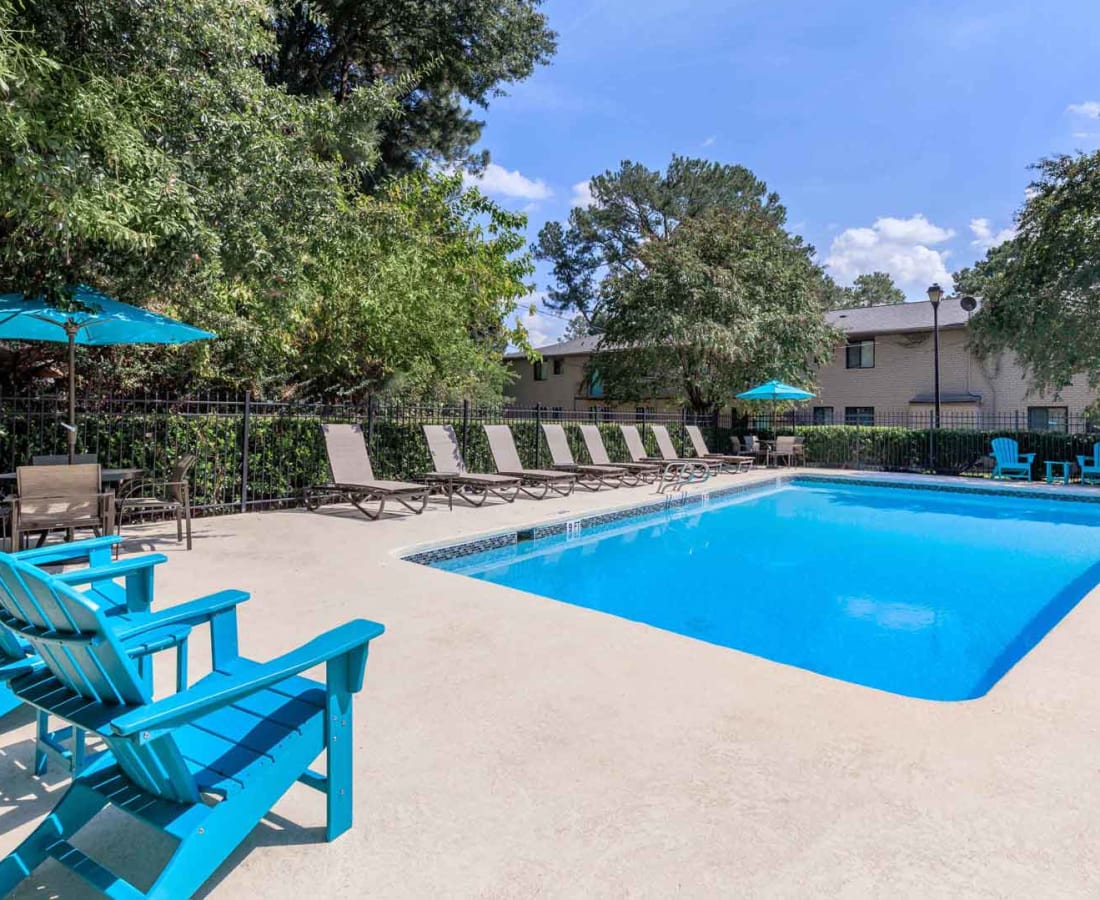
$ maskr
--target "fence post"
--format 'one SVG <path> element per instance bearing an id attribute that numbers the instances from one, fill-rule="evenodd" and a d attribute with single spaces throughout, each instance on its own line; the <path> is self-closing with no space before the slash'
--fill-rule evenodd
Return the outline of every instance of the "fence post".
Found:
<path id="1" fill-rule="evenodd" d="M 464 398 L 462 408 L 461 439 L 461 451 L 462 459 L 466 460 L 468 457 L 467 453 L 469 421 L 469 400 Z"/>
<path id="2" fill-rule="evenodd" d="M 712 452 L 727 452 L 727 450 L 719 446 L 720 410 L 716 407 L 713 412 L 712 419 L 712 433 L 711 448 L 719 448 L 716 450 L 712 450 Z"/>
<path id="3" fill-rule="evenodd" d="M 372 449 L 373 443 L 374 420 L 375 416 L 374 411 L 373 394 L 369 392 L 367 406 L 367 429 L 366 440 L 368 452 Z"/>
<path id="4" fill-rule="evenodd" d="M 534 468 L 538 469 L 540 461 L 540 440 L 539 440 L 541 428 L 541 404 L 536 403 L 535 410 L 534 449 Z"/>
<path id="5" fill-rule="evenodd" d="M 241 471 L 242 475 L 241 488 L 240 512 L 247 512 L 248 494 L 249 466 L 250 423 L 251 413 L 251 392 L 246 390 L 244 398 L 243 424 L 242 431 L 242 458 Z"/>
<path id="6" fill-rule="evenodd" d="M 930 471 L 934 473 L 935 465 L 934 431 L 933 427 L 934 417 L 934 413 L 930 411 L 927 425 L 929 433 L 928 440 L 928 467 Z"/>
<path id="7" fill-rule="evenodd" d="M 681 412 L 680 453 L 681 457 L 686 457 L 686 437 L 687 415 L 686 407 L 682 407 Z"/>

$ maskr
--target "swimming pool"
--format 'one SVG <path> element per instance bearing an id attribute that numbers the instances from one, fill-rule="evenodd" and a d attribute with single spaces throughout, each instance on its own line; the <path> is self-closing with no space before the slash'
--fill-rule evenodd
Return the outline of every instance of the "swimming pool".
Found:
<path id="1" fill-rule="evenodd" d="M 965 700 L 982 696 L 1100 581 L 1100 503 L 794 478 L 735 495 L 590 526 L 534 540 L 513 539 L 504 547 L 430 563 L 439 568 L 615 615 L 825 675 L 903 695 L 934 700 Z"/>

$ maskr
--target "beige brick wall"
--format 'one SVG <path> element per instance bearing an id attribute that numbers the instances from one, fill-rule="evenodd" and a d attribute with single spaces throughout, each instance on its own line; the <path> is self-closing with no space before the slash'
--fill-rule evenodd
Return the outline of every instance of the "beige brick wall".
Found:
<path id="1" fill-rule="evenodd" d="M 843 421 L 845 407 L 875 407 L 876 413 L 895 421 L 910 410 L 917 421 L 926 422 L 931 405 L 917 405 L 910 402 L 915 397 L 932 394 L 934 389 L 934 355 L 932 333 L 878 335 L 875 339 L 875 367 L 870 369 L 847 369 L 843 344 L 838 347 L 830 363 L 818 372 L 818 396 L 809 406 L 833 406 L 836 422 Z M 1026 424 L 1030 406 L 1066 406 L 1071 417 L 1078 417 L 1095 401 L 1096 392 L 1088 388 L 1086 380 L 1079 377 L 1058 395 L 1051 393 L 1037 394 L 1030 391 L 1022 370 L 1010 354 L 992 360 L 980 360 L 970 352 L 967 330 L 963 327 L 941 330 L 940 353 L 941 395 L 973 393 L 982 396 L 979 405 L 943 405 L 945 419 L 953 413 L 980 413 L 988 419 L 1020 416 L 1021 425 Z"/>
<path id="2" fill-rule="evenodd" d="M 875 339 L 875 366 L 869 369 L 846 369 L 844 346 L 838 346 L 830 363 L 818 371 L 818 397 L 806 406 L 834 407 L 834 422 L 843 423 L 845 407 L 873 407 L 883 420 L 901 425 L 908 418 L 914 424 L 927 424 L 931 405 L 911 404 L 912 398 L 933 393 L 933 341 L 931 332 L 909 334 L 878 335 Z M 1079 418 L 1096 399 L 1096 394 L 1080 376 L 1057 395 L 1031 393 L 1023 373 L 1010 353 L 995 360 L 980 360 L 970 352 L 966 328 L 942 329 L 940 351 L 941 395 L 972 393 L 981 396 L 980 405 L 943 405 L 944 424 L 949 426 L 951 414 L 981 414 L 991 424 L 1019 416 L 1020 426 L 1026 426 L 1030 406 L 1066 406 L 1070 418 Z M 553 359 L 544 360 L 546 380 L 535 382 L 533 365 L 524 359 L 508 361 L 518 377 L 507 392 L 517 405 L 580 410 L 605 407 L 633 409 L 637 404 L 609 404 L 603 399 L 588 397 L 584 382 L 586 356 L 562 357 L 562 374 L 553 375 Z M 657 410 L 673 408 L 666 400 L 653 400 L 644 405 Z"/>

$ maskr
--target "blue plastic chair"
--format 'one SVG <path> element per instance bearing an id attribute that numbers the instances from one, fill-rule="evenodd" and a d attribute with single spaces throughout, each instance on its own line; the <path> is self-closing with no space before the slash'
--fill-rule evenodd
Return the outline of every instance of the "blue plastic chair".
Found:
<path id="1" fill-rule="evenodd" d="M 995 463 L 992 478 L 997 479 L 1008 479 L 1031 480 L 1031 470 L 1036 453 L 1020 454 L 1017 441 L 1011 438 L 1001 437 L 992 440 L 992 452 Z"/>
<path id="2" fill-rule="evenodd" d="M 112 552 L 122 539 L 117 536 L 108 536 L 17 552 L 13 557 L 36 566 L 64 564 L 86 566 L 65 573 L 63 577 L 71 584 L 85 585 L 84 594 L 102 606 L 106 615 L 124 629 L 131 629 L 148 615 L 153 599 L 155 567 L 167 560 L 162 554 L 152 554 L 115 561 Z M 55 731 L 51 730 L 48 713 L 38 711 L 34 767 L 35 774 L 44 775 L 51 757 L 71 773 L 78 772 L 85 762 L 84 731 L 66 726 Z M 0 715 L 10 712 L 23 703 L 7 686 L 12 677 L 36 662 L 29 644 L 0 626 Z M 173 647 L 184 650 L 189 629 L 177 628 L 160 634 L 156 647 L 144 637 L 141 642 L 145 652 L 149 654 Z M 152 672 L 143 655 L 139 666 L 143 676 L 151 680 Z M 186 678 L 185 657 L 180 656 L 177 661 L 179 678 Z M 125 578 L 125 584 L 116 583 L 119 578 Z"/>
<path id="3" fill-rule="evenodd" d="M 0 894 L 6 894 L 48 858 L 56 860 L 109 897 L 191 897 L 289 788 L 298 781 L 327 795 L 327 838 L 332 841 L 352 823 L 352 695 L 361 690 L 370 641 L 384 632 L 383 625 L 363 620 L 349 622 L 268 663 L 255 663 L 238 653 L 236 606 L 248 597 L 240 591 L 225 591 L 175 607 L 149 618 L 147 634 L 175 625 L 210 626 L 213 672 L 177 694 L 155 701 L 134 660 L 135 653 L 96 604 L 63 581 L 6 554 L 0 554 L 0 582 L 23 590 L 0 591 L 0 622 L 26 639 L 45 666 L 16 678 L 10 686 L 21 700 L 102 737 L 109 749 L 76 778 L 46 820 L 0 863 Z M 72 846 L 68 839 L 108 805 L 158 830 L 176 843 L 171 855 L 145 892 Z M 299 674 L 325 663 L 325 683 L 305 679 Z M 325 752 L 328 772 L 320 774 L 309 766 Z"/>
<path id="4" fill-rule="evenodd" d="M 1083 455 L 1079 455 L 1076 457 L 1080 472 L 1081 484 L 1095 483 L 1100 482 L 1100 442 L 1093 444 L 1093 453 L 1091 457 Z"/>

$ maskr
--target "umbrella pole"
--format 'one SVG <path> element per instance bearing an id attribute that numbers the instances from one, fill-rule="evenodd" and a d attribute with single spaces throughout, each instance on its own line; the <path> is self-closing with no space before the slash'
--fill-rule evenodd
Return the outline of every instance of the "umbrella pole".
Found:
<path id="1" fill-rule="evenodd" d="M 76 415 L 75 408 L 76 404 L 75 365 L 75 332 L 67 326 L 68 342 L 68 426 L 68 447 L 69 465 L 74 464 L 76 448 Z"/>

